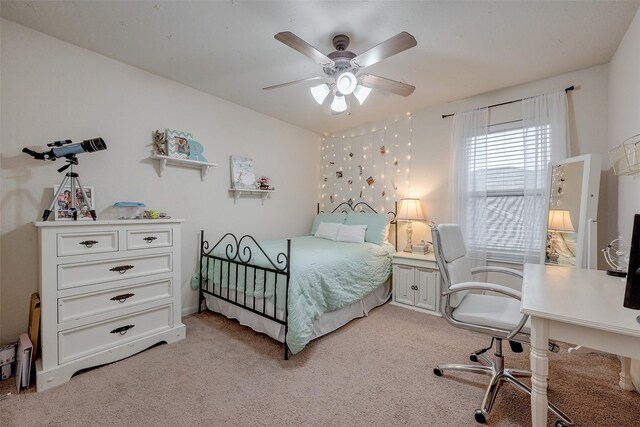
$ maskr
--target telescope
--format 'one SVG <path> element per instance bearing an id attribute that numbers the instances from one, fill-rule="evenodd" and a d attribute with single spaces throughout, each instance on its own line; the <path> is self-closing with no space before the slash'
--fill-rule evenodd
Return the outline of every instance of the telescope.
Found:
<path id="1" fill-rule="evenodd" d="M 104 150 L 107 148 L 105 141 L 101 138 L 95 138 L 82 141 L 83 142 L 72 144 L 71 140 L 56 141 L 52 143 L 47 144 L 48 147 L 54 147 L 50 150 L 45 152 L 36 152 L 25 147 L 22 151 L 30 155 L 34 158 L 40 160 L 50 160 L 54 161 L 58 158 L 64 157 L 68 159 L 85 152 L 91 153 L 92 152 Z"/>
<path id="2" fill-rule="evenodd" d="M 45 152 L 37 152 L 25 147 L 22 151 L 30 155 L 35 159 L 40 160 L 50 160 L 54 161 L 58 158 L 64 158 L 67 164 L 57 170 L 61 173 L 70 168 L 70 171 L 66 173 L 48 209 L 45 209 L 42 220 L 47 221 L 62 193 L 70 184 L 71 203 L 70 210 L 74 220 L 78 220 L 78 211 L 88 211 L 94 222 L 97 218 L 94 208 L 93 210 L 89 205 L 89 198 L 80 180 L 79 174 L 74 171 L 74 166 L 78 164 L 77 154 L 106 150 L 106 144 L 102 138 L 95 138 L 72 144 L 71 140 L 56 141 L 46 145 L 52 149 Z M 80 192 L 82 199 L 79 204 L 76 199 L 78 198 L 76 188 Z"/>

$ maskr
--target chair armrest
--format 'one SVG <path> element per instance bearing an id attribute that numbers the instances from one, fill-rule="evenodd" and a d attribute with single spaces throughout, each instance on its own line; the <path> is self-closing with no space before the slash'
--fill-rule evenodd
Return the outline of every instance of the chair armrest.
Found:
<path id="1" fill-rule="evenodd" d="M 464 282 L 449 286 L 449 290 L 442 293 L 444 297 L 445 296 L 456 292 L 473 290 L 490 291 L 502 294 L 516 299 L 521 301 L 521 292 L 515 290 L 505 286 L 496 284 L 489 283 L 475 282 Z"/>
<path id="2" fill-rule="evenodd" d="M 476 267 L 471 269 L 471 274 L 476 274 L 480 273 L 489 272 L 501 273 L 511 275 L 517 277 L 521 279 L 523 278 L 523 273 L 517 270 L 505 267 L 493 266 L 482 266 Z"/>
<path id="3" fill-rule="evenodd" d="M 450 286 L 448 291 L 443 292 L 442 295 L 447 297 L 452 294 L 457 292 L 464 291 L 478 290 L 495 292 L 521 301 L 521 292 L 512 289 L 505 286 L 490 283 L 474 282 L 464 282 Z M 519 322 L 509 333 L 505 338 L 509 340 L 513 339 L 521 330 L 524 326 L 529 318 L 529 314 L 523 314 Z"/>

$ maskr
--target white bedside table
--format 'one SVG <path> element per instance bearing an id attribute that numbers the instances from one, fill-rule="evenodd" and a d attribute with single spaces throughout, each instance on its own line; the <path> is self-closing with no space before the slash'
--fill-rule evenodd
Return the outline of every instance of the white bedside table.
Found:
<path id="1" fill-rule="evenodd" d="M 393 298 L 391 304 L 433 315 L 440 316 L 440 276 L 433 252 L 424 255 L 404 252 L 397 252 L 393 257 L 393 285 L 392 290 Z"/>

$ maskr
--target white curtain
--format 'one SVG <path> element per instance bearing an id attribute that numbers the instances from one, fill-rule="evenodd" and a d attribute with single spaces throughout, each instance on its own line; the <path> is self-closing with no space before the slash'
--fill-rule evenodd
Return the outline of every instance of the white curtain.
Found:
<path id="1" fill-rule="evenodd" d="M 546 228 L 548 205 L 548 164 L 569 157 L 567 98 L 564 91 L 525 99 L 522 103 L 522 133 L 515 137 L 509 135 L 511 147 L 506 149 L 498 126 L 490 133 L 488 108 L 455 114 L 454 118 L 452 183 L 453 187 L 453 220 L 461 226 L 470 256 L 475 259 L 474 265 L 486 265 L 487 257 L 529 263 L 540 263 L 546 241 Z M 504 200 L 513 200 L 512 196 L 499 198 L 502 187 L 512 190 L 513 184 L 522 180 L 524 197 L 515 203 L 504 204 Z M 500 239 L 518 242 L 517 250 L 501 243 Z M 496 184 L 496 176 L 503 176 L 506 184 Z M 505 208 L 509 206 L 507 213 L 514 217 L 510 221 L 505 215 Z M 505 160 L 500 164 L 501 149 L 504 151 Z M 516 164 L 521 165 L 521 171 L 513 171 Z M 522 155 L 522 159 L 513 157 L 516 152 Z M 520 138 L 523 144 L 513 145 Z"/>
<path id="2" fill-rule="evenodd" d="M 558 161 L 569 157 L 569 150 L 568 107 L 566 93 L 562 91 L 556 93 L 546 94 L 522 100 L 524 151 L 524 204 L 523 217 L 525 242 L 524 253 L 524 263 L 540 263 L 546 240 L 546 227 L 548 207 L 547 193 L 549 185 L 549 163 Z"/>
<path id="3" fill-rule="evenodd" d="M 487 217 L 487 191 L 486 174 L 470 173 L 470 171 L 487 170 L 486 140 L 488 133 L 488 108 L 483 108 L 468 112 L 455 114 L 454 118 L 453 141 L 453 154 L 454 164 L 452 180 L 453 186 L 453 212 L 454 222 L 460 225 L 467 245 L 467 250 L 471 258 L 475 260 L 475 266 L 486 265 L 487 253 L 486 245 Z"/>

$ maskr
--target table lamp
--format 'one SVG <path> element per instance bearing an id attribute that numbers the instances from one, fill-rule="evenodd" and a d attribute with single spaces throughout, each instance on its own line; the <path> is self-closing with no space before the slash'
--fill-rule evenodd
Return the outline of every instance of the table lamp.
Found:
<path id="1" fill-rule="evenodd" d="M 560 243 L 560 232 L 575 232 L 575 229 L 572 223 L 569 210 L 551 209 L 549 211 L 548 226 L 548 231 L 550 236 L 549 243 L 550 244 L 549 255 L 549 259 L 557 258 L 558 254 L 556 250 Z"/>
<path id="2" fill-rule="evenodd" d="M 416 198 L 407 198 L 405 199 L 401 199 L 400 204 L 400 208 L 396 220 L 401 221 L 408 221 L 407 230 L 407 241 L 406 246 L 403 251 L 406 252 L 412 252 L 412 221 L 421 221 L 425 220 L 421 205 L 420 200 Z"/>

